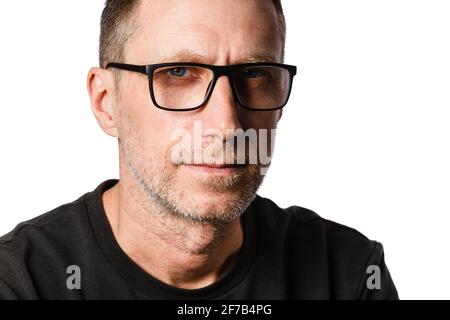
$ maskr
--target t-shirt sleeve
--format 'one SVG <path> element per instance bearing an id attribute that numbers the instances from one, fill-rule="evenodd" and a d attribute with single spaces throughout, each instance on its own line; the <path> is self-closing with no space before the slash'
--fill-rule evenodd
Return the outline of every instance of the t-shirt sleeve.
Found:
<path id="1" fill-rule="evenodd" d="M 1 279 L 0 280 L 0 300 L 18 300 L 18 298 L 17 296 L 11 288 Z"/>
<path id="2" fill-rule="evenodd" d="M 364 273 L 363 273 L 357 294 L 355 299 L 366 300 L 398 300 L 399 298 L 397 290 L 385 263 L 383 247 L 381 243 L 374 241 L 375 245 L 371 255 L 367 263 Z"/>
<path id="3" fill-rule="evenodd" d="M 33 283 L 25 265 L 24 260 L 19 257 L 12 249 L 4 245 L 0 245 L 0 300 L 37 299 L 38 297 L 34 288 Z"/>

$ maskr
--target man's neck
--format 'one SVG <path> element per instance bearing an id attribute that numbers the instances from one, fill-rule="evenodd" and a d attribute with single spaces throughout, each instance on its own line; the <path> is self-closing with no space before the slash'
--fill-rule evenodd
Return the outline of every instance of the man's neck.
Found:
<path id="1" fill-rule="evenodd" d="M 123 251 L 142 269 L 164 283 L 180 288 L 193 289 L 204 287 L 215 282 L 233 265 L 234 259 L 243 243 L 243 233 L 240 218 L 228 224 L 219 226 L 188 221 L 166 212 L 161 212 L 161 208 L 149 201 L 147 196 L 140 191 L 138 186 L 125 182 L 121 179 L 116 185 L 103 194 L 104 208 L 115 237 Z"/>

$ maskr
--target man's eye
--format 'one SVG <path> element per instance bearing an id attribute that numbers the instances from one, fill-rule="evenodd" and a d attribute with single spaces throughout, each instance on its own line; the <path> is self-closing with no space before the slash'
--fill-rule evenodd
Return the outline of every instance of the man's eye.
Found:
<path id="1" fill-rule="evenodd" d="M 177 68 L 172 68 L 166 71 L 166 72 L 172 76 L 179 77 L 185 76 L 187 73 L 187 69 L 185 68 L 179 67 L 175 67 Z"/>
<path id="2" fill-rule="evenodd" d="M 266 72 L 262 71 L 264 70 L 252 69 L 248 69 L 246 70 L 245 70 L 244 74 L 246 78 L 254 78 L 263 77 L 267 77 Z"/>

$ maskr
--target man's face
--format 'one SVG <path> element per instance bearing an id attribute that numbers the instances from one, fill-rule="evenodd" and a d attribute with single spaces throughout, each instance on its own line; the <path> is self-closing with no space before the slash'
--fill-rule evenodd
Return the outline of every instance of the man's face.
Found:
<path id="1" fill-rule="evenodd" d="M 263 178 L 258 164 L 218 169 L 189 165 L 191 159 L 181 158 L 178 163 L 173 162 L 172 153 L 175 147 L 180 144 L 180 140 L 174 139 L 175 133 L 181 129 L 192 134 L 192 144 L 194 139 L 194 123 L 201 124 L 202 132 L 200 145 L 207 149 L 212 143 L 210 129 L 215 129 L 226 138 L 231 130 L 242 129 L 269 129 L 275 128 L 282 112 L 274 111 L 255 112 L 241 108 L 234 99 L 230 82 L 226 76 L 220 77 L 208 102 L 200 109 L 184 112 L 165 111 L 154 106 L 151 101 L 146 75 L 121 71 L 120 94 L 117 100 L 120 117 L 118 125 L 121 157 L 128 171 L 144 189 L 150 199 L 182 217 L 198 221 L 228 221 L 238 216 L 252 201 Z M 280 62 L 282 51 L 277 14 L 271 1 L 251 0 L 199 0 L 181 1 L 177 0 L 151 1 L 146 0 L 141 3 L 137 13 L 137 27 L 126 46 L 122 62 L 141 65 L 166 62 L 196 62 L 219 65 L 253 62 L 255 57 L 269 57 L 274 62 Z"/>

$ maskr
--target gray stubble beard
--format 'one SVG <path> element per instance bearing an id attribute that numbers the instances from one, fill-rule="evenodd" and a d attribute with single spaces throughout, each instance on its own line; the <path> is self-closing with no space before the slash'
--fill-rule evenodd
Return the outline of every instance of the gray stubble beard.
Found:
<path id="1" fill-rule="evenodd" d="M 215 211 L 200 215 L 195 213 L 200 211 L 201 204 L 194 204 L 189 195 L 189 190 L 177 190 L 171 187 L 176 185 L 175 171 L 169 169 L 163 160 L 153 154 L 143 155 L 138 153 L 142 150 L 143 143 L 132 135 L 135 130 L 124 107 L 122 107 L 122 133 L 123 137 L 119 142 L 119 146 L 123 163 L 147 198 L 157 209 L 155 213 L 160 217 L 175 219 L 176 223 L 201 224 L 208 224 L 215 227 L 224 226 L 238 219 L 256 197 L 256 193 L 264 178 L 260 173 L 261 166 L 257 164 L 249 165 L 243 173 L 237 173 L 229 177 L 215 177 L 205 178 L 201 181 L 205 191 L 224 192 L 235 185 L 240 184 L 241 193 L 239 198 L 234 201 L 220 205 Z M 150 167 L 145 165 L 154 164 Z"/>

